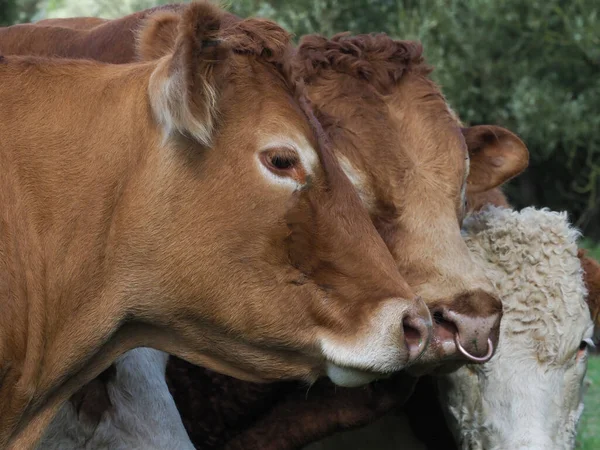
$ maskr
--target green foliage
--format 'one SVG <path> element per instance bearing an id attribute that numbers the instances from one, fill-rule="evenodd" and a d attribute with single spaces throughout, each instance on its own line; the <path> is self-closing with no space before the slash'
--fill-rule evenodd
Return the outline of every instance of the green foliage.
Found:
<path id="1" fill-rule="evenodd" d="M 421 36 L 431 60 L 437 67 L 436 76 L 454 107 L 467 123 L 497 123 L 516 131 L 528 145 L 531 155 L 530 169 L 509 191 L 514 202 L 521 206 L 532 204 L 547 206 L 557 210 L 568 210 L 587 234 L 600 237 L 597 221 L 600 217 L 600 135 L 596 131 L 600 125 L 600 34 L 600 5 L 593 0 L 563 1 L 558 0 L 521 2 L 517 1 L 495 2 L 478 0 L 464 2 L 450 1 L 436 13 L 437 23 Z"/>
<path id="2" fill-rule="evenodd" d="M 46 0 L 46 18 L 88 16 L 100 17 L 109 19 L 114 18 L 118 18 L 133 12 L 164 4 L 175 3 L 187 3 L 189 0 L 107 0 Z"/>
<path id="3" fill-rule="evenodd" d="M 40 6 L 41 0 L 0 0 L 0 26 L 4 26 L 11 25 L 15 23 L 19 23 L 28 22 L 32 20 L 38 12 Z"/>
<path id="4" fill-rule="evenodd" d="M 600 243 L 595 242 L 589 239 L 583 239 L 579 244 L 580 247 L 588 250 L 588 255 L 597 260 L 600 261 Z"/>
<path id="5" fill-rule="evenodd" d="M 17 4 L 16 0 L 0 0 L 0 26 L 10 25 L 16 21 L 18 14 Z"/>
<path id="6" fill-rule="evenodd" d="M 577 450 L 596 450 L 600 448 L 600 356 L 593 356 L 589 359 L 587 379 L 590 383 L 584 399 L 585 408 L 578 429 Z"/>

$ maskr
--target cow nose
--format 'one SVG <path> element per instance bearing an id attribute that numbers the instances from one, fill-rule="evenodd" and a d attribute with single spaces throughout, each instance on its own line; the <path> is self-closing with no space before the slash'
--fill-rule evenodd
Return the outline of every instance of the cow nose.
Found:
<path id="1" fill-rule="evenodd" d="M 500 321 L 502 314 L 502 305 L 500 300 L 492 294 L 479 290 L 456 297 L 450 304 L 437 307 L 432 309 L 434 324 L 434 331 L 435 339 L 445 344 L 451 344 L 452 356 L 471 362 L 480 363 L 487 362 L 493 355 L 498 343 Z"/>
<path id="2" fill-rule="evenodd" d="M 406 312 L 402 320 L 404 342 L 407 350 L 407 365 L 415 362 L 423 353 L 427 347 L 432 333 L 432 321 L 430 312 L 426 305 L 420 297 L 416 297 L 413 306 Z"/>

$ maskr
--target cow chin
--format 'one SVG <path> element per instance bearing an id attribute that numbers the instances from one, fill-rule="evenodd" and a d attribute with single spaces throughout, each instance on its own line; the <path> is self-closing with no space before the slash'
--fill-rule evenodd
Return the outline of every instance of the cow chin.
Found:
<path id="1" fill-rule="evenodd" d="M 375 380 L 383 377 L 383 375 L 347 367 L 343 367 L 333 363 L 328 362 L 326 366 L 326 373 L 332 382 L 338 386 L 345 387 L 357 387 L 366 385 Z"/>

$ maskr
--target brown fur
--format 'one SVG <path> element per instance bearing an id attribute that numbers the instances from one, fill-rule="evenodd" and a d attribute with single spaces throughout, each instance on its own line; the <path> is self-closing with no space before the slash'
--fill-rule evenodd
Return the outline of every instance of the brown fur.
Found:
<path id="1" fill-rule="evenodd" d="M 387 117 L 389 108 L 396 109 L 406 103 L 422 104 L 416 96 L 396 100 L 399 85 L 417 93 L 427 101 L 419 107 L 432 117 L 440 116 L 449 123 L 455 120 L 449 113 L 445 114 L 445 102 L 435 86 L 424 78 L 430 70 L 422 61 L 420 44 L 393 41 L 383 35 L 352 37 L 341 35 L 330 41 L 317 37 L 306 37 L 295 61 L 294 71 L 308 83 L 309 94 L 316 105 L 316 112 L 321 122 L 325 124 L 328 135 L 337 151 L 348 158 L 357 169 L 366 174 L 375 202 L 370 216 L 397 260 L 411 260 L 403 251 L 405 244 L 398 233 L 406 227 L 402 222 L 402 215 L 421 209 L 406 203 L 402 185 L 396 187 L 393 180 L 407 172 L 403 152 L 397 150 L 397 138 L 383 129 L 396 130 L 396 125 Z M 138 50 L 142 57 L 157 58 L 170 51 L 176 13 L 146 15 L 146 26 L 141 26 Z M 295 242 L 297 266 L 306 274 L 328 273 L 318 268 L 318 249 L 305 245 L 303 232 L 299 241 L 292 236 L 291 244 Z M 485 314 L 485 307 L 497 312 L 497 301 L 484 305 L 478 301 L 479 295 L 469 295 L 464 283 L 457 283 L 458 290 L 453 295 L 460 299 L 461 312 L 475 316 Z M 455 198 L 449 202 L 456 205 L 449 213 L 456 218 L 442 227 L 454 227 L 456 234 L 446 241 L 462 245 L 457 224 L 462 207 L 456 199 L 459 191 L 453 188 L 445 194 Z M 486 148 L 494 145 L 488 145 L 484 133 L 472 133 L 472 146 L 478 150 L 474 160 L 488 161 Z M 401 131 L 403 135 L 429 135 L 426 125 L 414 122 L 411 129 Z M 305 211 L 299 217 L 289 216 L 300 231 L 309 213 L 305 205 Z M 460 174 L 458 161 L 443 159 L 450 169 L 449 174 Z M 415 239 L 414 245 L 418 247 L 420 258 L 429 244 Z M 432 273 L 424 266 L 417 271 L 415 281 Z M 462 252 L 449 247 L 443 253 L 457 257 Z M 129 48 L 132 40 L 124 36 L 119 45 Z M 491 174 L 500 174 L 506 169 L 500 164 Z M 437 177 L 451 183 L 450 178 L 434 171 Z M 380 185 L 379 180 L 391 180 L 391 185 Z M 455 139 L 461 140 L 457 122 Z M 179 398 L 179 406 L 185 408 L 185 399 Z M 513 167 L 523 169 L 523 163 L 518 161 Z M 348 97 L 345 104 L 342 96 L 338 101 L 339 92 Z M 311 437 L 306 432 L 304 437 L 310 441 Z M 347 133 L 348 128 L 354 131 L 354 135 Z M 473 292 L 481 292 L 481 288 L 474 288 Z M 321 411 L 322 417 L 327 417 L 326 411 Z M 433 298 L 438 304 L 442 301 L 438 298 Z M 406 239 L 414 237 L 408 232 Z M 482 182 L 487 182 L 490 177 L 485 177 Z M 444 209 L 436 207 L 436 213 Z"/>
<path id="2" fill-rule="evenodd" d="M 106 19 L 95 17 L 78 17 L 76 18 L 59 18 L 45 19 L 35 22 L 35 25 L 40 26 L 60 27 L 67 28 L 85 30 L 93 28 L 97 26 L 102 25 L 110 21 Z"/>
<path id="3" fill-rule="evenodd" d="M 600 263 L 594 259 L 588 256 L 585 250 L 580 249 L 578 253 L 584 272 L 584 277 L 588 294 L 587 300 L 590 310 L 591 316 L 596 328 L 600 330 Z M 595 334 L 598 336 L 600 331 Z"/>
<path id="4" fill-rule="evenodd" d="M 316 35 L 303 36 L 300 52 L 302 56 L 296 59 L 296 69 L 301 77 L 309 84 L 316 80 L 324 73 L 332 71 L 341 74 L 346 74 L 354 78 L 367 82 L 369 86 L 375 89 L 382 94 L 388 94 L 394 90 L 402 77 L 408 72 L 414 72 L 426 76 L 432 69 L 425 64 L 422 54 L 422 47 L 420 43 L 411 41 L 394 41 L 384 34 L 365 35 L 360 38 L 351 36 L 347 33 L 341 33 L 330 39 Z"/>
<path id="5" fill-rule="evenodd" d="M 143 25 L 139 27 L 135 49 L 136 57 L 143 61 L 149 61 L 158 59 L 167 54 L 172 50 L 176 37 L 177 29 L 180 18 L 180 14 L 173 11 L 167 11 L 148 15 Z M 125 40 L 123 45 L 131 44 L 131 41 Z"/>
<path id="6" fill-rule="evenodd" d="M 445 321 L 452 315 L 448 312 L 460 306 L 461 317 L 499 317 L 500 303 L 490 292 L 491 288 L 479 268 L 474 265 L 460 236 L 459 227 L 464 211 L 460 193 L 466 170 L 464 159 L 468 151 L 473 169 L 466 183 L 482 191 L 492 189 L 527 166 L 527 151 L 523 143 L 511 133 L 498 127 L 475 127 L 463 129 L 448 107 L 440 91 L 428 78 L 430 68 L 423 62 L 420 44 L 404 41 L 395 41 L 384 35 L 349 36 L 343 33 L 330 40 L 317 36 L 306 36 L 302 40 L 295 58 L 295 69 L 307 83 L 309 95 L 338 155 L 345 157 L 363 178 L 363 191 L 369 205 L 372 219 L 395 258 L 399 268 L 409 282 L 433 309 L 438 308 Z M 440 356 L 435 339 L 429 353 L 420 361 L 439 360 Z M 510 149 L 521 158 L 494 159 L 497 153 Z M 491 320 L 491 336 L 496 335 L 497 323 Z M 488 139 L 489 130 L 503 139 Z"/>
<path id="7" fill-rule="evenodd" d="M 323 137 L 301 86 L 296 85 L 287 67 L 287 34 L 268 21 L 245 21 L 230 29 L 221 29 L 222 10 L 201 2 L 185 8 L 173 52 L 157 61 L 119 66 L 85 61 L 64 61 L 12 56 L 0 68 L 0 205 L 3 234 L 0 243 L 0 364 L 3 376 L 0 392 L 0 447 L 15 449 L 32 448 L 59 406 L 103 371 L 120 354 L 139 345 L 158 348 L 199 365 L 247 380 L 266 381 L 289 378 L 314 380 L 325 372 L 319 341 L 324 336 L 349 344 L 363 332 L 379 333 L 380 322 L 370 320 L 390 298 L 397 314 L 430 321 L 427 311 L 400 276 L 392 258 Z M 260 137 L 280 135 L 300 136 L 314 147 L 319 160 L 308 183 L 296 193 L 271 185 L 254 166 Z M 388 332 L 401 361 L 407 356 L 400 322 Z M 309 264 L 295 242 L 307 242 L 314 251 Z"/>
<path id="8" fill-rule="evenodd" d="M 337 388 L 328 380 L 320 380 L 308 389 L 298 386 L 284 397 L 266 414 L 256 420 L 251 427 L 229 440 L 223 448 L 230 450 L 255 449 L 275 450 L 301 448 L 308 443 L 325 437 L 334 433 L 367 425 L 410 397 L 417 379 L 401 372 L 388 379 L 379 381 L 360 389 Z"/>
<path id="9" fill-rule="evenodd" d="M 510 206 L 506 197 L 500 188 L 497 188 L 478 193 L 469 193 L 467 196 L 467 212 L 475 212 L 479 211 L 487 205 L 491 205 L 509 208 Z"/>

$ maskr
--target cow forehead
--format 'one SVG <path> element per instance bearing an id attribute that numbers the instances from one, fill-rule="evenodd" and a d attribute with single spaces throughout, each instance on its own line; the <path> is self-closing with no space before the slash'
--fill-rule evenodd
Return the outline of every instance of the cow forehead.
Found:
<path id="1" fill-rule="evenodd" d="M 388 165 L 395 168 L 397 179 L 389 181 L 399 189 L 408 193 L 427 190 L 429 199 L 437 198 L 446 200 L 450 197 L 459 196 L 469 171 L 468 149 L 459 125 L 447 111 L 444 103 L 438 106 L 430 106 L 431 112 L 412 112 L 413 106 L 405 112 L 400 108 L 390 108 L 390 116 L 392 120 L 394 139 L 384 142 L 388 147 Z M 402 183 L 403 179 L 410 180 L 410 184 Z"/>

